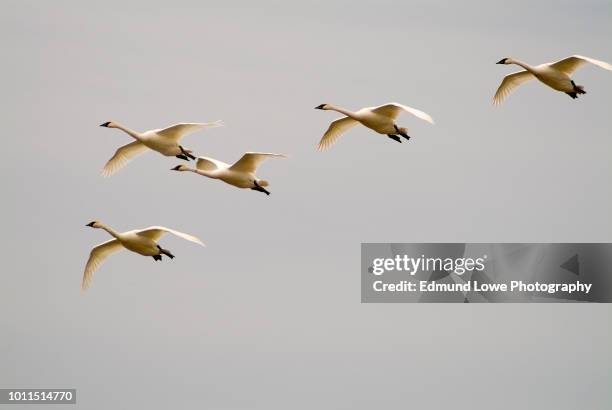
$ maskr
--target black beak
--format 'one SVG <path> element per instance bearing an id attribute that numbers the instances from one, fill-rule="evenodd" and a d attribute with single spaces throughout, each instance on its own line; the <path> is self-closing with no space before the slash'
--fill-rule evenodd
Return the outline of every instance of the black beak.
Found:
<path id="1" fill-rule="evenodd" d="M 322 104 L 316 107 L 314 108 L 316 109 L 320 109 L 321 111 L 326 104 Z"/>
<path id="2" fill-rule="evenodd" d="M 95 222 L 94 220 L 93 222 L 91 222 L 84 226 L 90 227 L 94 227 L 92 226 L 96 223 Z"/>
<path id="3" fill-rule="evenodd" d="M 506 58 L 505 58 L 501 60 L 496 63 L 497 64 L 505 64 Z"/>
<path id="4" fill-rule="evenodd" d="M 110 123 L 111 122 L 106 122 L 102 124 L 99 125 L 102 127 L 108 127 Z"/>
<path id="5" fill-rule="evenodd" d="M 180 169 L 180 165 L 179 165 L 175 167 L 170 170 L 179 171 Z"/>

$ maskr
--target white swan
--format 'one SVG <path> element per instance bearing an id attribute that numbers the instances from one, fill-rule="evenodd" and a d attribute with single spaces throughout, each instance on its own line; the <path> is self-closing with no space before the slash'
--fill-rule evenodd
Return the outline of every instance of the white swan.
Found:
<path id="1" fill-rule="evenodd" d="M 520 66 L 525 69 L 505 76 L 497 90 L 493 98 L 493 103 L 498 106 L 516 88 L 527 81 L 535 78 L 550 87 L 558 91 L 568 94 L 571 98 L 576 99 L 579 94 L 586 94 L 583 86 L 576 85 L 570 76 L 579 68 L 587 62 L 608 70 L 612 70 L 612 65 L 608 63 L 587 57 L 578 55 L 574 55 L 552 63 L 541 64 L 536 66 L 531 66 L 523 62 L 509 58 L 502 59 L 496 64 L 515 64 Z"/>
<path id="2" fill-rule="evenodd" d="M 397 126 L 395 120 L 401 111 L 405 111 L 410 113 L 421 119 L 433 124 L 434 122 L 430 115 L 422 111 L 397 103 L 392 102 L 376 107 L 369 107 L 353 112 L 331 104 L 322 104 L 314 108 L 316 109 L 338 111 L 346 116 L 333 121 L 327 130 L 319 143 L 318 148 L 321 151 L 328 149 L 338 138 L 355 125 L 359 123 L 375 131 L 380 134 L 383 134 L 396 141 L 401 143 L 400 135 L 409 140 L 406 128 Z"/>
<path id="3" fill-rule="evenodd" d="M 108 121 L 99 126 L 110 128 L 118 128 L 134 138 L 136 141 L 121 147 L 117 150 L 113 156 L 106 164 L 102 172 L 102 176 L 110 176 L 124 166 L 132 159 L 143 152 L 148 148 L 158 152 L 166 156 L 175 156 L 183 160 L 195 159 L 191 151 L 183 148 L 179 143 L 182 137 L 188 134 L 204 128 L 217 127 L 223 125 L 221 121 L 217 121 L 209 123 L 179 123 L 163 129 L 156 129 L 147 131 L 140 133 L 132 130 L 116 122 Z"/>
<path id="4" fill-rule="evenodd" d="M 156 261 L 160 261 L 163 254 L 172 259 L 174 256 L 170 251 L 161 247 L 157 242 L 165 233 L 170 233 L 186 240 L 205 246 L 204 243 L 195 237 L 184 233 L 160 226 L 153 226 L 140 230 L 134 230 L 121 233 L 117 232 L 103 223 L 97 221 L 93 221 L 86 225 L 93 228 L 103 229 L 115 238 L 98 245 L 91 250 L 90 255 L 85 267 L 82 283 L 82 289 L 85 290 L 90 287 L 93 275 L 96 270 L 109 255 L 124 248 L 144 256 L 152 256 Z"/>
<path id="5" fill-rule="evenodd" d="M 227 164 L 221 161 L 205 157 L 198 157 L 195 170 L 185 165 L 179 165 L 171 169 L 177 171 L 187 171 L 196 173 L 214 179 L 219 179 L 231 185 L 241 188 L 248 188 L 271 195 L 264 187 L 269 185 L 268 181 L 257 178 L 255 174 L 258 167 L 266 158 L 287 158 L 283 154 L 248 152 L 232 165 Z"/>

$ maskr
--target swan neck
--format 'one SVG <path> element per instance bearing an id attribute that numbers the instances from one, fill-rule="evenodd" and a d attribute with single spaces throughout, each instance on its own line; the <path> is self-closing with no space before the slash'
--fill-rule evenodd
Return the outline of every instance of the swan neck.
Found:
<path id="1" fill-rule="evenodd" d="M 120 233 L 119 233 L 112 228 L 106 225 L 101 224 L 100 228 L 105 230 L 107 232 L 112 236 L 117 239 L 121 238 L 120 237 Z"/>
<path id="2" fill-rule="evenodd" d="M 140 140 L 140 134 L 137 132 L 129 128 L 117 123 L 115 123 L 116 128 L 117 128 L 123 131 L 134 138 L 138 140 Z"/>
<path id="3" fill-rule="evenodd" d="M 534 67 L 533 67 L 528 64 L 521 61 L 513 60 L 512 60 L 514 64 L 518 65 L 530 72 L 531 72 L 535 71 Z"/>
<path id="4" fill-rule="evenodd" d="M 205 170 L 194 169 L 190 169 L 188 170 L 197 174 L 211 178 L 215 178 L 215 176 L 212 172 Z"/>
<path id="5" fill-rule="evenodd" d="M 328 105 L 328 109 L 331 110 L 336 111 L 345 115 L 351 118 L 356 118 L 356 114 L 355 113 L 345 109 L 344 108 L 329 104 Z"/>

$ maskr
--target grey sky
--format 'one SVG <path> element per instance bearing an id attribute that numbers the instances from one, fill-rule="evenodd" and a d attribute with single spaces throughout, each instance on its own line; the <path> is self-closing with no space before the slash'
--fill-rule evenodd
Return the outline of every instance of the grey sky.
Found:
<path id="1" fill-rule="evenodd" d="M 384 1 L 235 2 L 101 3 L 5 1 L 0 17 L 4 158 L 1 165 L 3 248 L 0 387 L 77 387 L 79 408 L 333 409 L 542 408 L 610 408 L 611 357 L 610 305 L 360 305 L 360 242 L 612 241 L 612 222 L 610 73 L 590 66 L 574 75 L 589 93 L 575 101 L 533 82 L 518 90 L 498 109 L 490 101 L 501 78 L 515 68 L 493 64 L 509 55 L 536 64 L 578 53 L 611 62 L 612 27 L 609 1 L 467 2 Z M 98 175 L 105 162 L 129 136 L 97 125 L 113 119 L 141 131 L 183 121 L 202 122 L 223 119 L 227 126 L 187 136 L 183 144 L 195 152 L 230 162 L 249 150 L 287 153 L 290 159 L 264 163 L 259 176 L 270 181 L 271 196 L 235 189 L 220 182 L 168 171 L 181 160 L 146 153 L 108 180 Z M 196 234 L 209 245 L 205 249 L 169 236 L 161 242 L 178 257 L 162 264 L 126 252 L 112 256 L 96 273 L 90 293 L 79 293 L 82 271 L 90 248 L 108 237 L 83 225 L 96 218 L 121 231 L 158 224 Z M 357 127 L 324 154 L 315 151 L 319 138 L 336 114 L 312 109 L 320 103 L 333 103 L 354 109 L 395 100 L 429 112 L 437 122 L 433 127 L 406 114 L 399 119 L 414 138 L 402 145 Z"/>

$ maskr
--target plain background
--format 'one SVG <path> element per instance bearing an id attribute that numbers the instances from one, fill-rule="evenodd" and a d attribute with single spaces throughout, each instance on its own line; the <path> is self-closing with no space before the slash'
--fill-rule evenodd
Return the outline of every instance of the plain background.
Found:
<path id="1" fill-rule="evenodd" d="M 360 305 L 360 242 L 612 242 L 611 128 L 610 103 L 612 73 L 586 66 L 573 76 L 589 92 L 576 101 L 533 82 L 518 90 L 498 109 L 490 101 L 502 77 L 516 68 L 494 64 L 507 56 L 538 64 L 577 53 L 612 62 L 610 1 L 545 1 L 534 2 L 338 1 L 281 2 L 63 2 L 3 1 L 1 16 L 3 157 L 0 178 L 3 187 L 0 386 L 8 388 L 77 387 L 80 409 L 288 409 L 522 408 L 609 409 L 612 403 L 610 305 L 466 305 Z M 112 119 L 140 131 L 177 123 L 221 120 L 227 126 L 186 136 L 183 144 L 197 153 L 232 162 L 249 150 L 287 153 L 290 159 L 265 162 L 258 175 L 270 181 L 271 197 L 189 174 L 168 171 L 182 161 L 147 152 L 109 179 L 99 173 L 116 148 L 131 141 L 124 133 L 97 126 Z M 97 218 L 120 231 L 160 224 L 200 236 L 209 246 L 205 249 L 169 236 L 160 241 L 178 257 L 161 263 L 125 252 L 112 256 L 97 272 L 89 293 L 80 294 L 81 274 L 90 249 L 109 237 L 83 225 Z M 436 121 L 435 127 L 406 114 L 398 120 L 414 138 L 402 145 L 357 127 L 324 154 L 314 148 L 335 113 L 312 110 L 319 103 L 334 103 L 352 109 L 396 101 L 430 112 Z"/>

